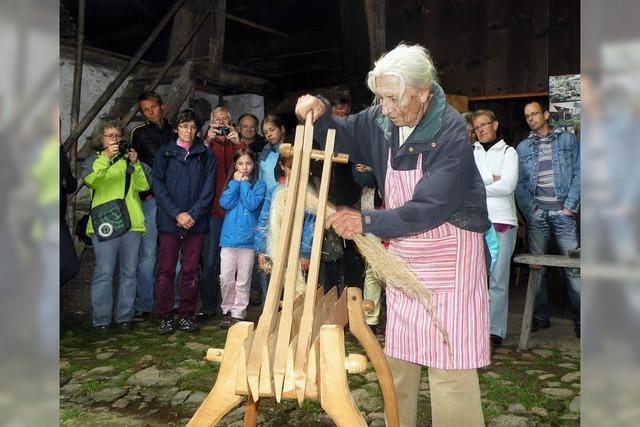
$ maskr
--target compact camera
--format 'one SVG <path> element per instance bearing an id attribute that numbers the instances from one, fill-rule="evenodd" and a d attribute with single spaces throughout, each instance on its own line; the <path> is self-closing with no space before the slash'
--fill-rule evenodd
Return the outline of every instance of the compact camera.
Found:
<path id="1" fill-rule="evenodd" d="M 230 133 L 231 129 L 228 127 L 224 126 L 220 126 L 217 128 L 220 133 L 220 135 L 225 136 L 226 136 Z"/>

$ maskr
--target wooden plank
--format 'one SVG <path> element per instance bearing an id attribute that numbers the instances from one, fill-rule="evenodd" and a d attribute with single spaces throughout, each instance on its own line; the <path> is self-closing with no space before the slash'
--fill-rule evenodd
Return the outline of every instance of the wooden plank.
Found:
<path id="1" fill-rule="evenodd" d="M 358 426 L 365 427 L 366 424 L 354 402 L 350 393 L 344 367 L 345 356 L 343 331 L 341 327 L 336 325 L 323 325 L 319 334 L 320 346 L 320 383 L 321 393 L 320 397 L 321 405 L 338 427 L 353 427 Z"/>
<path id="2" fill-rule="evenodd" d="M 479 96 L 472 96 L 468 97 L 469 102 L 476 101 L 497 100 L 520 99 L 525 98 L 523 99 L 531 98 L 548 96 L 548 91 L 537 91 L 533 92 L 516 93 L 508 94 L 499 94 Z"/>
<path id="3" fill-rule="evenodd" d="M 344 289 L 335 305 L 334 309 L 327 320 L 327 324 L 328 323 L 336 324 L 340 326 L 344 326 L 349 323 L 348 306 L 347 296 L 348 294 L 347 289 Z"/>
<path id="4" fill-rule="evenodd" d="M 369 38 L 369 49 L 370 65 L 379 58 L 386 49 L 386 0 L 364 0 L 364 5 L 367 22 L 367 30 Z"/>
<path id="5" fill-rule="evenodd" d="M 318 206 L 316 212 L 316 220 L 314 228 L 310 263 L 305 293 L 305 302 L 301 320 L 300 335 L 295 361 L 295 388 L 300 406 L 304 399 L 308 354 L 312 336 L 316 297 L 315 293 L 317 288 L 321 260 L 327 200 L 331 176 L 332 158 L 335 142 L 335 129 L 328 129 L 324 154 L 324 161 L 318 198 Z"/>
<path id="6" fill-rule="evenodd" d="M 264 346 L 276 320 L 282 288 L 282 279 L 284 271 L 286 258 L 282 255 L 288 252 L 291 236 L 294 210 L 296 203 L 298 185 L 302 160 L 302 148 L 304 137 L 304 126 L 297 126 L 294 148 L 295 152 L 287 192 L 285 210 L 276 249 L 278 255 L 274 262 L 263 310 L 258 323 L 247 366 L 248 380 L 252 396 L 257 399 L 259 390 L 259 378 Z"/>
<path id="7" fill-rule="evenodd" d="M 276 335 L 271 334 L 264 345 L 262 355 L 262 366 L 260 372 L 258 397 L 274 397 L 273 378 L 273 374 L 272 369 L 275 351 Z"/>
<path id="8" fill-rule="evenodd" d="M 349 325 L 349 330 L 358 340 L 364 349 L 376 372 L 383 396 L 387 426 L 392 427 L 398 427 L 399 423 L 397 401 L 397 396 L 390 369 L 381 347 L 371 330 L 365 321 L 362 305 L 362 291 L 358 288 L 350 287 L 346 290 L 348 301 Z"/>
<path id="9" fill-rule="evenodd" d="M 297 279 L 299 264 L 300 247 L 305 210 L 305 205 L 309 176 L 310 162 L 313 140 L 312 112 L 309 112 L 305 119 L 301 170 L 297 188 L 298 194 L 296 200 L 295 213 L 291 241 L 289 249 L 282 311 L 278 334 L 274 364 L 274 383 L 276 400 L 280 403 L 282 389 L 286 367 L 286 357 L 290 342 L 293 307 L 293 302 L 295 295 L 295 284 Z"/>
<path id="10" fill-rule="evenodd" d="M 539 278 L 541 270 L 532 265 L 530 268 L 525 303 L 519 343 L 519 350 L 526 350 L 528 347 L 528 342 L 531 330 L 531 326 L 535 299 L 535 295 L 537 290 Z"/>
<path id="11" fill-rule="evenodd" d="M 226 0 L 212 0 L 212 32 L 209 41 L 209 52 L 208 56 L 210 61 L 209 69 L 214 78 L 218 78 L 221 73 L 221 67 L 224 47 Z"/>
<path id="12" fill-rule="evenodd" d="M 544 266 L 555 267 L 576 268 L 580 268 L 580 259 L 562 255 L 544 254 L 532 254 L 527 253 L 523 254 L 518 254 L 514 255 L 513 260 L 514 262 L 524 264 Z"/>
<path id="13" fill-rule="evenodd" d="M 250 27 L 255 28 L 267 33 L 279 36 L 285 38 L 292 38 L 292 36 L 288 34 L 270 27 L 266 26 L 244 18 L 242 18 L 232 14 L 226 13 L 226 18 L 233 21 L 237 22 Z"/>
<path id="14" fill-rule="evenodd" d="M 240 354 L 240 350 L 246 339 L 253 331 L 253 323 L 249 322 L 239 322 L 228 330 L 223 357 L 214 387 L 202 403 L 187 425 L 189 427 L 208 427 L 213 426 L 219 421 L 232 409 L 242 401 L 242 397 L 235 394 L 237 361 Z"/>
<path id="15" fill-rule="evenodd" d="M 447 94 L 446 97 L 447 103 L 453 107 L 460 113 L 468 111 L 468 104 L 469 98 L 465 96 L 461 95 L 451 95 Z"/>

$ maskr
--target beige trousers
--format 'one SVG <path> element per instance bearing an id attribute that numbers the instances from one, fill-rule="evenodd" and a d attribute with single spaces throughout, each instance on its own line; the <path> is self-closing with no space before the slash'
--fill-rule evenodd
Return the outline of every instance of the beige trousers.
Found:
<path id="1" fill-rule="evenodd" d="M 481 404 L 479 382 L 476 369 L 462 370 L 449 370 L 433 368 L 428 368 L 431 403 L 432 427 L 481 427 L 485 425 Z M 422 366 L 387 356 L 396 389 L 400 422 L 400 427 L 416 427 L 417 413 L 418 396 Z"/>

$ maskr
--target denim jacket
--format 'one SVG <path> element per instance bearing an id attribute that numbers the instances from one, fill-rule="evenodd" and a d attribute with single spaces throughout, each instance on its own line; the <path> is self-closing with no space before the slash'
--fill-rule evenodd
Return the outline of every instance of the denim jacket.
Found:
<path id="1" fill-rule="evenodd" d="M 558 129 L 553 129 L 550 135 L 555 194 L 558 200 L 563 206 L 574 212 L 578 211 L 580 200 L 580 147 L 578 139 L 574 134 Z M 525 217 L 529 217 L 535 210 L 535 194 L 538 177 L 538 171 L 539 143 L 532 133 L 529 137 L 521 142 L 516 148 L 519 159 L 519 175 L 515 195 L 518 205 Z"/>

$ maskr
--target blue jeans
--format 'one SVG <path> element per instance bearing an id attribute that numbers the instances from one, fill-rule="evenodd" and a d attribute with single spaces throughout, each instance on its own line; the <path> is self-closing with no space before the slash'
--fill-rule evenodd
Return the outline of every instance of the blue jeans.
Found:
<path id="1" fill-rule="evenodd" d="M 116 258 L 120 259 L 120 273 L 117 297 L 115 319 L 117 323 L 132 320 L 134 313 L 134 302 L 136 294 L 137 283 L 136 274 L 139 248 L 142 236 L 141 232 L 130 231 L 124 235 L 107 241 L 99 241 L 95 235 L 91 235 L 95 259 L 95 268 L 92 279 L 91 286 L 92 322 L 93 326 L 107 326 L 111 323 L 113 300 L 113 275 L 115 268 Z"/>
<path id="2" fill-rule="evenodd" d="M 489 278 L 489 300 L 490 322 L 490 334 L 499 336 L 505 338 L 507 331 L 508 309 L 508 301 L 510 278 L 510 271 L 511 259 L 515 246 L 517 234 L 517 226 L 504 232 L 496 232 L 499 244 L 499 253 L 493 270 Z"/>
<path id="3" fill-rule="evenodd" d="M 220 217 L 209 216 L 209 232 L 205 235 L 202 252 L 202 269 L 200 281 L 200 290 L 201 310 L 213 314 L 220 305 L 221 301 L 219 275 L 220 277 L 220 236 L 224 218 Z"/>
<path id="4" fill-rule="evenodd" d="M 158 233 L 156 223 L 156 216 L 157 206 L 155 198 L 151 198 L 142 202 L 142 208 L 145 219 L 146 234 L 142 238 L 139 250 L 138 260 L 137 275 L 138 285 L 135 306 L 136 311 L 152 312 L 154 307 L 153 295 L 154 291 L 154 286 L 157 244 Z"/>
<path id="5" fill-rule="evenodd" d="M 547 254 L 548 242 L 552 231 L 561 254 L 566 256 L 569 250 L 578 248 L 577 230 L 576 221 L 574 217 L 564 215 L 561 211 L 550 211 L 535 209 L 532 216 L 527 217 L 529 252 L 536 254 Z M 573 320 L 576 324 L 580 324 L 580 274 L 579 269 L 563 268 L 567 282 L 567 287 L 569 303 Z M 535 300 L 533 317 L 542 321 L 549 321 L 549 314 L 546 284 L 544 280 L 546 273 L 546 268 L 542 268 Z"/>

